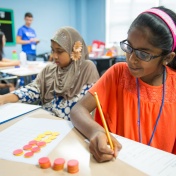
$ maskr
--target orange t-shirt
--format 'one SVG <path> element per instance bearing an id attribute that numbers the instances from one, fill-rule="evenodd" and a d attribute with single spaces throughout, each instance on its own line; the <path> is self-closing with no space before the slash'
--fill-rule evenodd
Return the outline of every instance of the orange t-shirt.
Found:
<path id="1" fill-rule="evenodd" d="M 129 71 L 126 63 L 117 63 L 110 68 L 97 82 L 89 91 L 92 95 L 95 92 L 97 92 L 103 112 L 107 122 L 110 132 L 117 134 L 136 141 L 139 141 L 138 113 L 138 102 L 137 93 L 136 78 L 131 75 Z M 151 145 L 152 146 L 165 151 L 176 154 L 176 72 L 168 67 L 166 68 L 167 75 L 165 85 L 165 95 L 164 104 L 161 115 L 152 140 Z M 163 86 L 152 86 L 147 84 L 139 79 L 140 91 L 140 114 L 142 143 L 148 144 L 152 134 L 159 111 L 162 99 L 162 94 Z M 96 110 L 95 119 L 98 123 L 102 125 L 101 119 L 98 111 Z"/>

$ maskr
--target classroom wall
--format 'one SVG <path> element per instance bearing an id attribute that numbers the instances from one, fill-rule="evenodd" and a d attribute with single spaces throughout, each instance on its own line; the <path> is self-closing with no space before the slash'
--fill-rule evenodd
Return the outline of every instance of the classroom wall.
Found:
<path id="1" fill-rule="evenodd" d="M 81 33 L 85 40 L 87 45 L 91 45 L 93 40 L 99 40 L 105 42 L 105 19 L 106 16 L 105 9 L 106 0 L 76 0 L 76 19 L 77 17 L 76 24 L 77 28 Z"/>
<path id="2" fill-rule="evenodd" d="M 92 41 L 93 40 L 95 39 L 105 42 L 105 37 L 106 33 L 105 28 L 105 19 L 106 15 L 105 13 L 106 9 L 105 4 L 106 6 L 106 0 L 87 0 L 87 11 L 88 9 L 87 16 L 87 25 L 88 23 L 87 30 L 87 41 L 90 45 Z"/>
<path id="3" fill-rule="evenodd" d="M 13 9 L 14 13 L 15 33 L 16 36 L 18 28 L 24 24 L 24 14 L 28 11 L 32 13 L 34 17 L 34 20 L 31 27 L 35 29 L 38 37 L 41 41 L 37 47 L 37 54 L 39 54 L 50 51 L 50 39 L 56 30 L 62 26 L 71 26 L 77 29 L 83 37 L 87 45 L 90 45 L 94 39 L 105 41 L 105 0 L 32 0 L 28 1 L 20 0 L 0 0 L 0 7 L 2 8 Z M 4 49 L 5 56 L 10 59 L 12 54 L 11 54 L 13 50 L 17 50 L 18 54 L 21 50 L 21 45 L 18 44 L 14 46 L 6 46 Z"/>

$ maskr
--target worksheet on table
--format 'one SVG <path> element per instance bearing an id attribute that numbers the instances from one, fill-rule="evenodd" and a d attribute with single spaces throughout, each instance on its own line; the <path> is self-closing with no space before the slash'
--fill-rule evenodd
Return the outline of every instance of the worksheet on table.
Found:
<path id="1" fill-rule="evenodd" d="M 0 108 L 0 124 L 1 124 L 13 119 L 30 112 L 39 108 L 41 108 L 41 106 L 35 105 L 26 104 L 22 103 L 6 103 L 8 104 L 1 105 Z"/>
<path id="2" fill-rule="evenodd" d="M 118 158 L 126 163 L 150 175 L 151 176 L 176 176 L 176 155 L 157 149 L 140 143 L 123 137 L 116 135 L 114 135 L 118 141 L 122 144 L 122 148 L 118 155 Z"/>
<path id="3" fill-rule="evenodd" d="M 26 118 L 21 120 L 16 123 L 8 128 L 0 132 L 0 158 L 3 159 L 12 161 L 21 162 L 32 164 L 36 164 L 38 163 L 38 159 L 44 156 L 47 156 L 66 135 L 70 132 L 73 127 L 72 123 L 70 121 L 60 120 L 56 120 L 41 118 L 36 118 L 28 117 Z M 32 157 L 28 158 L 25 158 L 24 155 L 18 156 L 13 155 L 13 151 L 17 149 L 23 149 L 23 146 L 27 145 L 29 142 L 38 138 L 42 138 L 42 141 L 46 141 L 50 139 L 49 143 L 46 143 L 46 146 L 42 147 L 40 151 L 41 152 L 35 153 Z M 23 150 L 24 154 L 30 151 L 28 151 Z M 55 138 L 54 139 L 52 134 L 54 134 Z M 56 137 L 55 134 L 59 134 Z"/>

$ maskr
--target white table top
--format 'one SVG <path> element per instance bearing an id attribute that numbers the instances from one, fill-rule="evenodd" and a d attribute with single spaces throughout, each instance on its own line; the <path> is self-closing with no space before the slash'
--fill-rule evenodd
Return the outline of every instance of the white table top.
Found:
<path id="1" fill-rule="evenodd" d="M 79 172 L 73 175 L 76 176 L 108 176 L 106 175 L 114 176 L 118 175 L 123 176 L 127 176 L 132 175 L 139 176 L 146 175 L 138 170 L 128 165 L 117 158 L 116 160 L 108 162 L 102 163 L 97 163 L 90 153 L 88 148 L 88 144 L 84 140 L 85 138 L 74 128 L 54 149 L 48 156 L 52 162 L 57 157 L 63 157 L 67 162 L 71 158 L 77 158 L 78 161 L 80 161 L 79 166 Z M 45 176 L 45 175 L 53 176 L 62 175 L 64 176 L 72 174 L 67 173 L 66 166 L 64 167 L 65 169 L 61 171 L 55 171 L 51 168 L 47 169 L 42 169 L 35 165 L 18 162 L 8 161 L 10 160 L 4 160 L 0 159 L 0 175 L 5 176 L 23 176 L 21 175 L 30 176 L 34 175 L 37 176 Z M 59 118 L 51 115 L 47 112 L 41 109 L 37 110 L 23 116 L 8 122 L 0 126 L 0 131 L 4 130 L 25 117 L 28 116 L 36 118 L 44 118 L 55 119 L 59 120 Z"/>
<path id="2" fill-rule="evenodd" d="M 20 77 L 22 76 L 26 76 L 35 75 L 39 73 L 48 63 L 48 62 L 33 61 L 32 63 L 32 61 L 28 61 L 26 67 L 22 67 L 16 68 L 13 67 L 4 69 L 5 68 L 1 69 L 0 68 L 0 72 L 9 74 Z"/>

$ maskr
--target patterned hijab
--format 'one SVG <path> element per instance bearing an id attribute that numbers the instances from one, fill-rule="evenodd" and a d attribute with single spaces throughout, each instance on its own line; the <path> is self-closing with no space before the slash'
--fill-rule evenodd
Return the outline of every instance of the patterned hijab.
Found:
<path id="1" fill-rule="evenodd" d="M 51 40 L 56 42 L 57 43 L 69 54 L 71 59 L 71 63 L 66 67 L 62 68 L 58 66 L 54 63 L 48 65 L 37 77 L 35 82 L 37 83 L 40 89 L 41 94 L 41 98 L 44 104 L 52 100 L 54 95 L 63 97 L 66 99 L 70 99 L 77 94 L 79 94 L 83 86 L 87 84 L 91 84 L 96 82 L 98 80 L 99 76 L 96 67 L 92 61 L 88 60 L 88 52 L 87 47 L 83 39 L 76 30 L 70 27 L 64 27 L 59 29 Z"/>

